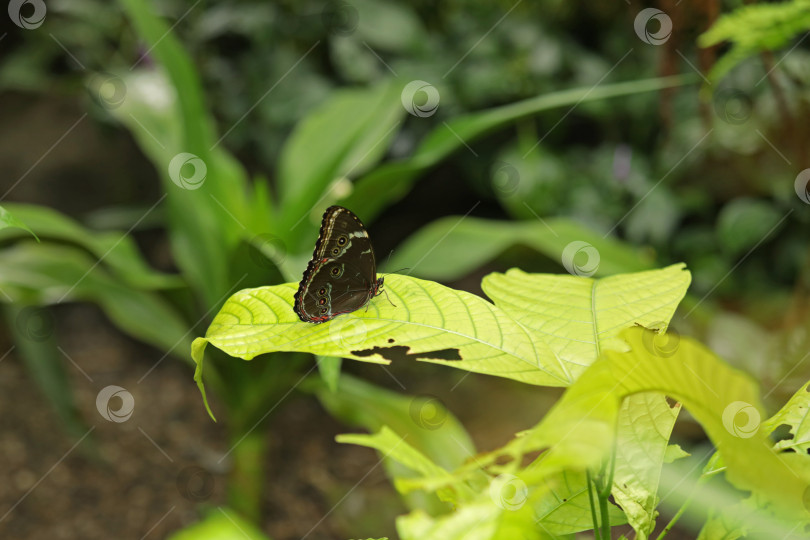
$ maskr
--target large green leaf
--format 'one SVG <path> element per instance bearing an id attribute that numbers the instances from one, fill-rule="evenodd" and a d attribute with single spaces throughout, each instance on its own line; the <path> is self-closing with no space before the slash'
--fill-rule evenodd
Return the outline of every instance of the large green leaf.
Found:
<path id="1" fill-rule="evenodd" d="M 89 251 L 126 283 L 135 288 L 148 289 L 170 288 L 183 286 L 183 280 L 178 277 L 158 272 L 150 268 L 140 253 L 133 239 L 122 231 L 118 232 L 96 232 L 85 228 L 75 221 L 55 210 L 41 206 L 21 204 L 8 205 L 15 215 L 20 216 L 35 227 L 43 238 L 66 242 L 74 243 Z M 0 240 L 20 235 L 12 230 L 0 231 Z"/>
<path id="2" fill-rule="evenodd" d="M 484 279 L 484 290 L 496 302 L 496 306 L 475 295 L 411 277 L 393 274 L 386 276 L 386 290 L 391 300 L 379 296 L 370 302 L 367 310 L 362 309 L 318 325 L 301 322 L 293 310 L 294 283 L 243 290 L 230 297 L 191 353 L 198 366 L 194 378 L 202 385 L 203 350 L 208 342 L 230 355 L 249 360 L 260 354 L 281 351 L 299 351 L 387 364 L 393 359 L 413 359 L 446 365 L 474 372 L 506 377 L 531 384 L 567 386 L 605 349 L 625 347 L 617 334 L 624 328 L 636 324 L 660 328 L 665 327 L 689 284 L 689 275 L 680 264 L 665 269 L 610 277 L 598 280 L 582 277 L 524 273 L 514 269 L 505 274 L 493 274 Z"/>
<path id="3" fill-rule="evenodd" d="M 482 288 L 493 301 L 531 334 L 533 340 L 547 345 L 564 368 L 568 381 L 574 381 L 605 350 L 625 350 L 626 346 L 618 335 L 625 328 L 635 325 L 664 330 L 689 286 L 691 276 L 682 263 L 659 270 L 617 275 L 599 279 L 576 276 L 544 274 L 529 274 L 514 268 L 504 274 L 494 273 L 484 277 Z"/>
<path id="4" fill-rule="evenodd" d="M 560 91 L 480 112 L 468 114 L 451 120 L 436 128 L 422 142 L 414 154 L 406 160 L 386 164 L 372 171 L 357 181 L 351 194 L 341 203 L 350 208 L 363 208 L 366 220 L 371 221 L 386 207 L 406 194 L 419 174 L 436 165 L 456 151 L 464 147 L 483 135 L 511 124 L 518 120 L 555 108 L 575 105 L 583 102 L 653 91 L 694 82 L 697 78 L 678 76 L 601 85 Z"/>
<path id="5" fill-rule="evenodd" d="M 21 243 L 5 250 L 0 258 L 0 286 L 14 302 L 37 304 L 51 304 L 77 300 L 90 301 L 99 305 L 116 325 L 126 333 L 173 354 L 190 346 L 190 330 L 184 320 L 159 296 L 154 293 L 136 290 L 112 277 L 83 251 L 73 247 Z"/>
<path id="6" fill-rule="evenodd" d="M 330 99 L 299 123 L 282 150 L 279 168 L 279 188 L 281 203 L 285 216 L 285 230 L 295 228 L 302 218 L 307 219 L 312 211 L 318 220 L 324 208 L 339 197 L 339 190 L 330 197 L 327 189 L 332 182 L 349 175 L 355 176 L 364 172 L 383 156 L 396 133 L 395 129 L 405 112 L 400 102 L 400 89 L 391 82 L 387 81 L 370 88 L 341 90 L 333 94 Z"/>
<path id="7" fill-rule="evenodd" d="M 516 245 L 528 246 L 560 262 L 565 247 L 578 240 L 590 245 L 598 251 L 600 262 L 593 274 L 599 276 L 650 269 L 652 261 L 649 256 L 614 239 L 606 239 L 583 226 L 566 218 L 548 218 L 543 224 L 539 221 L 502 221 L 471 217 L 451 216 L 436 220 L 414 233 L 397 249 L 385 269 L 409 268 L 416 276 L 434 280 L 448 281 L 460 278 L 495 258 L 509 247 Z"/>
<path id="8" fill-rule="evenodd" d="M 680 403 L 670 406 L 663 395 L 654 393 L 641 393 L 631 395 L 624 399 L 618 414 L 614 471 L 612 493 L 615 500 L 623 509 L 639 540 L 646 540 L 654 529 L 659 499 L 657 494 L 661 470 L 666 458 L 670 435 L 680 409 Z"/>
<path id="9" fill-rule="evenodd" d="M 413 359 L 457 366 L 472 371 L 508 377 L 534 384 L 564 385 L 569 382 L 559 363 L 542 343 L 533 343 L 526 330 L 495 306 L 475 295 L 411 277 L 392 274 L 387 276 L 386 290 L 391 302 L 383 295 L 373 299 L 368 307 L 317 325 L 302 322 L 293 310 L 293 296 L 298 284 L 293 283 L 242 290 L 230 297 L 214 319 L 204 338 L 198 338 L 191 354 L 199 366 L 194 378 L 201 384 L 203 352 L 207 342 L 233 356 L 249 360 L 260 354 L 278 351 L 299 351 L 328 356 L 338 356 L 376 363 L 390 363 L 392 358 Z"/>

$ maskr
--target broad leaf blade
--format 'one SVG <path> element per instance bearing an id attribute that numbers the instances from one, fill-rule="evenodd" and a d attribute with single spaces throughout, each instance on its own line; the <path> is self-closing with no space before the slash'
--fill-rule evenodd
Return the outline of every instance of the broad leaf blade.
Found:
<path id="1" fill-rule="evenodd" d="M 482 286 L 485 293 L 501 308 L 532 333 L 533 341 L 546 343 L 563 365 L 571 381 L 575 380 L 605 350 L 626 350 L 626 345 L 619 337 L 619 333 L 628 326 L 639 325 L 648 328 L 665 329 L 687 289 L 692 278 L 682 263 L 659 270 L 617 275 L 599 279 L 576 276 L 564 276 L 548 274 L 529 274 L 514 268 L 504 274 L 494 273 L 485 277 Z"/>
<path id="2" fill-rule="evenodd" d="M 612 492 L 614 498 L 624 511 L 639 540 L 646 540 L 654 529 L 659 499 L 657 494 L 661 470 L 666 457 L 671 432 L 680 410 L 680 404 L 670 407 L 664 395 L 652 393 L 641 393 L 631 395 L 624 399 L 618 414 L 614 477 Z"/>
<path id="3" fill-rule="evenodd" d="M 533 384 L 565 386 L 569 381 L 558 361 L 542 343 L 533 343 L 527 331 L 501 310 L 478 296 L 407 276 L 391 274 L 386 276 L 386 289 L 391 301 L 382 296 L 373 299 L 368 307 L 317 325 L 302 322 L 293 310 L 293 295 L 298 285 L 294 283 L 243 290 L 230 297 L 209 327 L 205 339 L 228 354 L 248 360 L 260 354 L 278 351 L 299 351 L 329 356 L 336 356 L 377 363 L 390 363 L 392 358 L 414 359 L 448 365 L 472 371 L 507 377 Z"/>

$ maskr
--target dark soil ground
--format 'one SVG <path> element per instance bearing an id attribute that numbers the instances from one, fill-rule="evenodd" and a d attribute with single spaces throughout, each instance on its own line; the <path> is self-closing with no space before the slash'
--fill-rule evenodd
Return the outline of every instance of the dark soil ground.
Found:
<path id="1" fill-rule="evenodd" d="M 0 478 L 0 539 L 53 539 L 161 538 L 198 520 L 201 512 L 225 501 L 224 483 L 229 461 L 218 462 L 229 449 L 223 424 L 214 424 L 205 412 L 189 365 L 169 358 L 162 362 L 143 380 L 138 382 L 163 354 L 120 335 L 93 306 L 70 306 L 57 310 L 56 331 L 80 412 L 89 433 L 81 444 L 66 434 L 48 400 L 40 393 L 7 337 L 2 343 L 2 351 L 9 351 L 0 364 Z M 334 435 L 351 430 L 331 419 L 314 398 L 293 392 L 267 425 L 271 443 L 266 463 L 263 529 L 277 540 L 302 538 L 323 539 L 394 535 L 393 518 L 404 510 L 371 449 L 337 444 Z M 560 393 L 556 390 L 527 388 L 519 384 L 470 374 L 452 392 L 448 391 L 464 374 L 430 365 L 420 371 L 417 366 L 389 367 L 389 371 L 412 392 L 438 394 L 451 410 L 459 414 L 481 450 L 491 449 L 506 441 L 513 432 L 530 427 L 542 414 L 536 411 Z M 102 388 L 114 384 L 129 390 L 135 399 L 135 410 L 129 420 L 119 423 L 106 421 L 96 409 L 96 396 Z M 351 370 L 392 388 L 398 385 L 377 366 L 362 363 Z M 190 467 L 200 467 L 210 475 L 211 486 L 200 486 Z M 430 380 L 419 381 L 422 374 L 431 374 Z"/>

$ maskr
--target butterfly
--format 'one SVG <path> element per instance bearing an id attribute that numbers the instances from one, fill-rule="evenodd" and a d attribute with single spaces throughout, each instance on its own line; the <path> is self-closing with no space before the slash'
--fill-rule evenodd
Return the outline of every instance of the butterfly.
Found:
<path id="1" fill-rule="evenodd" d="M 384 277 L 377 278 L 375 256 L 369 236 L 361 220 L 348 209 L 338 206 L 331 206 L 325 211 L 312 259 L 309 262 L 294 298 L 294 310 L 302 321 L 313 323 L 326 322 L 340 315 L 352 312 L 364 306 L 374 297 L 382 292 Z"/>

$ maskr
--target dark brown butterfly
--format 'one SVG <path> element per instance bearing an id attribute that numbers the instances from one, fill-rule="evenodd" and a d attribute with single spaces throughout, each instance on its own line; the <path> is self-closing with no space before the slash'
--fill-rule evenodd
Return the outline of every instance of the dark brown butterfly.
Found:
<path id="1" fill-rule="evenodd" d="M 325 211 L 315 249 L 294 297 L 294 310 L 303 322 L 320 323 L 328 321 L 339 315 L 352 312 L 366 305 L 368 301 L 382 292 L 384 277 L 377 278 L 375 257 L 368 233 L 359 218 L 347 209 L 339 206 L 331 206 Z"/>

